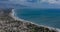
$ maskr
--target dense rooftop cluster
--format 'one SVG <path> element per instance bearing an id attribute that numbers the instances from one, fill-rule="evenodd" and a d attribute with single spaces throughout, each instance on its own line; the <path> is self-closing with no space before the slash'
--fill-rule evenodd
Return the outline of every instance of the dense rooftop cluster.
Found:
<path id="1" fill-rule="evenodd" d="M 50 29 L 46 27 L 39 26 L 28 22 L 24 22 L 19 20 L 15 20 L 13 17 L 9 16 L 10 11 L 7 15 L 8 16 L 4 16 L 7 14 L 2 11 L 1 13 L 3 12 L 4 13 L 3 16 L 1 16 L 2 14 L 0 14 L 0 32 L 58 32 L 56 30 Z M 4 11 L 5 11 L 5 10 L 4 9 Z M 8 11 L 9 11 L 9 10 L 8 9 Z M 7 12 L 7 11 L 6 10 L 6 12 Z"/>

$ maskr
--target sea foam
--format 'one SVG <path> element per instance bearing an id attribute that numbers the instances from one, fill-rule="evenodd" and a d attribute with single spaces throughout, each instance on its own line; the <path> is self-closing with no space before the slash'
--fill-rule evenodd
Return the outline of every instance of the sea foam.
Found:
<path id="1" fill-rule="evenodd" d="M 48 28 L 51 30 L 56 30 L 54 31 L 60 32 L 60 29 L 59 28 L 55 28 L 47 26 L 37 24 L 30 21 L 25 20 L 18 17 L 16 17 L 14 9 L 12 9 L 12 15 L 11 16 L 16 20 L 23 21 L 21 22 L 26 22 L 37 25 L 38 26 L 40 26 Z"/>

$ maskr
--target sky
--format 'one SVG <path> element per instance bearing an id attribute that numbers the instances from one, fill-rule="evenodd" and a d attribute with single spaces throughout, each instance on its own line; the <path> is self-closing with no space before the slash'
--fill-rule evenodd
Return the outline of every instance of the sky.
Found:
<path id="1" fill-rule="evenodd" d="M 4 8 L 4 5 L 10 7 L 15 7 L 16 8 L 17 3 L 19 8 L 19 5 L 21 8 L 21 6 L 29 8 L 60 8 L 60 0 L 0 0 L 0 6 L 3 6 Z"/>

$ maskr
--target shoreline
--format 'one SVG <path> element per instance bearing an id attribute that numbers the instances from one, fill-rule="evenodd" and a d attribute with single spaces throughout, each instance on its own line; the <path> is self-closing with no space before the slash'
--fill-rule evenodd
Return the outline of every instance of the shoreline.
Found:
<path id="1" fill-rule="evenodd" d="M 60 29 L 52 27 L 41 25 L 34 23 L 33 22 L 22 19 L 19 18 L 15 16 L 15 13 L 13 8 L 12 13 L 11 15 L 13 19 L 21 21 L 27 23 L 25 22 L 30 23 L 36 25 L 39 27 L 42 26 L 40 27 L 45 27 L 51 30 L 52 29 L 57 31 L 60 32 Z"/>

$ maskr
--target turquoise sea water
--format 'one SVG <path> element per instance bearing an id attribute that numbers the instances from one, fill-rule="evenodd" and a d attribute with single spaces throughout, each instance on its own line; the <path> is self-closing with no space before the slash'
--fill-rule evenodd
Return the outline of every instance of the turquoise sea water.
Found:
<path id="1" fill-rule="evenodd" d="M 60 9 L 17 9 L 16 11 L 15 9 L 16 16 L 17 16 L 22 19 L 30 21 L 41 25 L 52 26 L 50 27 L 60 28 Z"/>

